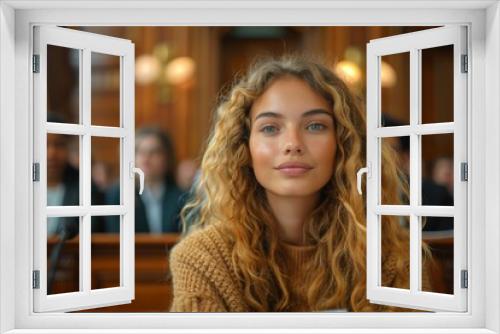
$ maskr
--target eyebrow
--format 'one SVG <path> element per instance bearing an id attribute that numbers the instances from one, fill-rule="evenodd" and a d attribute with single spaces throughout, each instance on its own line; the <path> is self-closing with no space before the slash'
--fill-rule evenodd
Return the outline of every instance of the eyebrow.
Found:
<path id="1" fill-rule="evenodd" d="M 302 114 L 302 118 L 303 118 L 314 115 L 321 114 L 325 114 L 333 118 L 333 116 L 331 113 L 324 109 L 312 109 Z M 254 121 L 255 121 L 260 118 L 267 117 L 279 118 L 283 118 L 283 114 L 271 111 L 267 111 L 261 113 L 255 117 Z"/>

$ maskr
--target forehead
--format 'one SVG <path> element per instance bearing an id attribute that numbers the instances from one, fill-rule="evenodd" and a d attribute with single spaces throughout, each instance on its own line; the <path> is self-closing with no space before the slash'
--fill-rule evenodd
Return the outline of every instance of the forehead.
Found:
<path id="1" fill-rule="evenodd" d="M 303 80 L 293 76 L 286 76 L 274 80 L 264 92 L 254 102 L 251 108 L 250 113 L 251 119 L 254 119 L 259 113 L 269 111 L 277 112 L 286 116 L 299 116 L 305 111 L 312 109 L 323 109 L 331 111 L 331 107 L 328 101 L 320 94 L 310 87 L 308 83 Z"/>
<path id="2" fill-rule="evenodd" d="M 148 135 L 144 135 L 138 138 L 137 139 L 136 144 L 137 142 L 137 146 L 146 147 L 152 147 L 161 146 L 161 144 L 159 139 L 156 135 L 150 134 L 146 134 Z"/>

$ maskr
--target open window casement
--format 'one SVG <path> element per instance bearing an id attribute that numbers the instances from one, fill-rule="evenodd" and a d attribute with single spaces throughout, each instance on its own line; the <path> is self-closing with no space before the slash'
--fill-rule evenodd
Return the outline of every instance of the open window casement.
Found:
<path id="1" fill-rule="evenodd" d="M 466 117 L 467 113 L 467 87 L 468 67 L 466 27 L 458 26 L 448 26 L 373 40 L 367 46 L 367 167 L 360 172 L 367 172 L 367 298 L 374 303 L 432 311 L 466 311 L 467 299 L 467 227 L 466 223 L 467 167 Z M 453 294 L 422 291 L 422 221 L 424 217 L 453 217 Z M 422 122 L 423 88 L 422 55 L 429 49 L 443 46 L 452 47 L 453 69 L 453 118 L 452 122 L 430 123 Z M 448 134 L 453 135 L 454 206 L 422 205 L 422 140 L 425 135 Z M 383 215 L 404 217 L 409 222 L 410 242 L 409 256 L 410 260 L 409 289 L 382 286 L 382 219 Z M 382 57 L 390 55 L 396 55 L 403 53 L 409 55 L 410 100 L 409 113 L 409 124 L 400 126 L 383 126 L 382 120 Z M 409 198 L 408 205 L 385 205 L 381 200 L 382 187 L 381 172 L 381 148 L 383 138 L 394 138 L 408 135 L 410 141 L 409 186 Z"/>
<path id="2" fill-rule="evenodd" d="M 130 41 L 111 37 L 51 26 L 39 26 L 34 28 L 33 63 L 34 149 L 33 172 L 34 208 L 33 291 L 35 312 L 56 311 L 72 311 L 128 303 L 134 298 L 134 173 L 139 171 L 134 168 L 134 46 Z M 119 217 L 119 259 L 120 269 L 119 286 L 100 289 L 91 289 L 91 243 L 93 216 L 103 220 L 111 216 Z M 78 85 L 78 95 L 75 99 L 77 114 L 73 123 L 65 123 L 48 119 L 48 95 L 49 75 L 62 75 L 61 71 L 48 71 L 48 59 L 55 48 L 62 48 L 73 55 Z M 55 136 L 66 141 L 74 140 L 78 146 L 79 158 L 76 181 L 78 186 L 73 204 L 50 206 L 48 200 L 48 155 L 53 154 L 50 142 Z M 121 121 L 115 127 L 94 125 L 92 119 L 91 100 L 93 85 L 97 85 L 102 76 L 92 79 L 93 58 L 102 56 L 111 57 L 119 64 L 118 78 L 119 94 L 118 107 Z M 91 174 L 92 144 L 95 140 L 113 140 L 117 143 L 120 169 L 119 177 L 120 201 L 117 205 L 95 205 L 92 195 Z M 77 269 L 79 280 L 79 288 L 61 293 L 51 293 L 51 283 L 56 272 L 55 267 L 61 264 L 60 250 L 64 248 L 64 240 L 76 242 L 79 252 Z M 56 244 L 48 253 L 49 231 Z M 51 66 L 58 63 L 52 61 Z"/>

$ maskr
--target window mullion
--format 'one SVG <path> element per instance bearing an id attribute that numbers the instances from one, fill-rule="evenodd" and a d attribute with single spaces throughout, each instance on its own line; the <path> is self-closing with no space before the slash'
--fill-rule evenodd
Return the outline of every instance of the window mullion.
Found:
<path id="1" fill-rule="evenodd" d="M 421 230 L 419 222 L 420 220 L 414 209 L 420 204 L 419 201 L 421 190 L 420 172 L 421 160 L 420 150 L 421 144 L 420 137 L 416 132 L 416 127 L 420 122 L 420 88 L 421 84 L 420 79 L 420 53 L 418 49 L 412 49 L 410 52 L 410 126 L 411 130 L 410 137 L 410 206 L 411 210 L 410 215 L 410 289 L 412 293 L 417 293 L 420 284 L 421 262 L 420 256 L 421 242 Z"/>
<path id="2" fill-rule="evenodd" d="M 83 49 L 82 70 L 82 123 L 87 132 L 83 134 L 82 145 L 82 154 L 81 158 L 82 162 L 82 183 L 81 187 L 83 190 L 83 207 L 86 209 L 90 208 L 91 202 L 91 185 L 90 181 L 91 175 L 91 137 L 89 132 L 91 116 L 91 51 L 87 48 Z M 81 231 L 82 231 L 80 243 L 81 269 L 82 291 L 87 292 L 91 291 L 91 218 L 89 210 L 85 210 L 82 221 Z"/>

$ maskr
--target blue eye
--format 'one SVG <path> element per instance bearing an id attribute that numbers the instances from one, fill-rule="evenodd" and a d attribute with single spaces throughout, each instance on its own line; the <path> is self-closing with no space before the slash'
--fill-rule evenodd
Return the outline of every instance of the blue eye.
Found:
<path id="1" fill-rule="evenodd" d="M 271 125 L 267 125 L 267 126 L 262 127 L 260 131 L 267 134 L 270 134 L 274 133 L 277 128 L 276 127 Z"/>
<path id="2" fill-rule="evenodd" d="M 320 131 L 326 128 L 323 124 L 317 123 L 313 123 L 307 126 L 309 127 L 306 128 L 309 128 L 313 130 L 314 131 Z"/>

